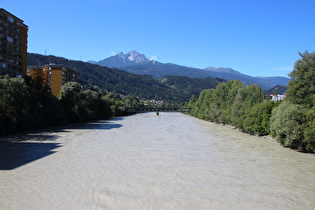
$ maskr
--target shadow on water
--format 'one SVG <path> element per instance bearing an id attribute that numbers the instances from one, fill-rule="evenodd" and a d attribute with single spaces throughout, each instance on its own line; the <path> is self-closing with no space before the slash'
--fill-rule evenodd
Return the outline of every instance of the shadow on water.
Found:
<path id="1" fill-rule="evenodd" d="M 114 122 L 117 121 L 122 120 L 122 118 L 115 118 L 111 120 L 93 121 L 91 122 L 76 124 L 67 125 L 59 127 L 49 128 L 26 133 L 21 133 L 19 134 L 0 137 L 0 170 L 11 170 L 29 163 L 58 152 L 53 150 L 62 146 L 60 143 L 51 142 L 59 138 L 58 133 L 72 132 L 71 129 L 102 130 L 108 130 L 122 127 L 122 125 Z"/>
<path id="2" fill-rule="evenodd" d="M 62 133 L 64 129 L 83 129 L 92 130 L 90 129 L 99 130 L 109 130 L 115 128 L 121 128 L 122 126 L 123 125 L 107 121 L 97 121 L 93 122 L 78 124 L 73 124 L 66 126 L 60 127 Z M 59 132 L 59 131 L 60 130 L 56 131 Z"/>
<path id="3" fill-rule="evenodd" d="M 0 142 L 0 170 L 11 170 L 26 164 L 42 158 L 52 154 L 55 153 L 54 149 L 60 147 L 60 143 L 50 143 L 28 142 L 17 142 L 4 141 Z"/>

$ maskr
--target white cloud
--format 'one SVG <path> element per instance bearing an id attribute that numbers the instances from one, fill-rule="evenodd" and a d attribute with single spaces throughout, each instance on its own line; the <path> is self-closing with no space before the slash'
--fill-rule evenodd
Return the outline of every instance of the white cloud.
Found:
<path id="1" fill-rule="evenodd" d="M 154 55 L 152 56 L 151 56 L 150 60 L 154 60 L 157 61 L 157 57 L 158 56 Z"/>
<path id="2" fill-rule="evenodd" d="M 291 66 L 286 66 L 284 67 L 279 67 L 271 68 L 271 70 L 280 71 L 292 71 L 293 69 L 293 67 Z"/>
<path id="3" fill-rule="evenodd" d="M 117 54 L 113 51 L 111 51 L 112 55 L 115 56 Z"/>

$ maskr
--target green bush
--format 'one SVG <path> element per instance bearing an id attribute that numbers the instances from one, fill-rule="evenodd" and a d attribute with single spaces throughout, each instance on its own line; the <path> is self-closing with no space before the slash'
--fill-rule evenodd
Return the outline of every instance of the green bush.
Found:
<path id="1" fill-rule="evenodd" d="M 253 132 L 260 135 L 268 135 L 270 130 L 270 120 L 272 113 L 273 108 L 277 106 L 280 103 L 275 103 L 274 101 L 270 100 L 266 102 L 265 101 L 254 105 L 250 110 L 250 111 L 246 112 L 246 118 L 244 119 L 243 126 L 245 131 L 248 132 Z"/>
<path id="2" fill-rule="evenodd" d="M 246 132 L 253 132 L 259 134 L 265 134 L 264 129 L 262 126 L 263 115 L 265 107 L 265 102 L 263 102 L 255 105 L 250 109 L 246 115 L 246 117 L 243 122 L 243 127 Z"/>
<path id="3" fill-rule="evenodd" d="M 289 102 L 283 102 L 276 108 L 272 112 L 272 116 L 270 120 L 270 130 L 275 136 L 278 142 L 286 147 L 295 148 L 300 150 L 304 150 L 302 145 L 303 137 L 303 124 L 305 121 L 305 108 L 301 105 L 293 104 Z"/>
<path id="4" fill-rule="evenodd" d="M 314 152 L 315 152 L 315 107 L 311 108 L 313 109 L 308 110 L 306 114 L 306 118 L 307 122 L 305 124 L 304 137 L 303 141 L 303 145 L 305 149 L 305 151 Z"/>
<path id="5" fill-rule="evenodd" d="M 30 97 L 27 86 L 22 78 L 10 78 L 6 77 L 0 81 L 0 123 L 1 125 L 0 130 L 0 134 L 5 134 L 14 132 L 23 129 L 24 122 L 27 122 L 27 119 L 29 111 L 29 101 Z"/>

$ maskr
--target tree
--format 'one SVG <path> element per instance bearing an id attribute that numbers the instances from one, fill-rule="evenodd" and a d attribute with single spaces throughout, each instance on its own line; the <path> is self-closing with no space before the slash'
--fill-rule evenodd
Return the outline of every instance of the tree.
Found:
<path id="1" fill-rule="evenodd" d="M 310 106 L 314 106 L 314 102 L 313 102 L 312 98 L 315 94 L 315 53 L 308 53 L 307 51 L 303 54 L 299 53 L 299 54 L 302 58 L 295 63 L 294 68 L 294 70 L 288 75 L 292 78 L 291 79 L 288 85 L 288 91 L 286 96 L 291 102 L 299 104 L 309 104 Z"/>
<path id="2" fill-rule="evenodd" d="M 17 130 L 21 130 L 23 126 L 23 123 L 27 121 L 28 114 L 29 112 L 29 108 L 28 104 L 30 98 L 28 90 L 23 79 L 21 78 L 10 78 L 6 77 L 0 81 L 0 134 L 4 134 L 14 132 Z"/>
<path id="3" fill-rule="evenodd" d="M 313 108 L 308 110 L 306 114 L 306 120 L 304 132 L 303 146 L 304 146 L 306 151 L 315 152 L 315 105 Z"/>
<path id="4" fill-rule="evenodd" d="M 31 129 L 38 128 L 49 125 L 49 126 L 53 125 L 57 125 L 58 123 L 63 122 L 64 112 L 63 114 L 62 108 L 57 98 L 52 95 L 51 91 L 49 86 L 45 86 L 41 77 L 32 78 L 26 75 L 24 78 L 26 84 L 28 88 L 30 99 L 28 104 L 30 108 L 28 116 L 28 119 L 24 121 L 24 125 L 25 129 Z"/>
<path id="5" fill-rule="evenodd" d="M 64 109 L 66 115 L 69 122 L 78 122 L 82 120 L 80 114 L 80 105 L 81 91 L 81 87 L 79 83 L 75 82 L 69 82 L 62 86 L 61 90 L 60 101 Z"/>
<path id="6" fill-rule="evenodd" d="M 231 108 L 231 120 L 232 124 L 240 128 L 243 128 L 243 122 L 246 117 L 249 113 L 251 109 L 254 105 L 263 101 L 264 94 L 262 90 L 258 86 L 254 85 L 249 85 L 247 86 L 239 89 L 239 90 L 236 96 L 233 104 Z"/>
<path id="7" fill-rule="evenodd" d="M 304 127 L 303 123 L 305 122 L 305 108 L 301 105 L 295 104 L 285 101 L 280 104 L 279 106 L 272 111 L 272 116 L 270 120 L 270 130 L 275 136 L 278 142 L 283 145 L 287 147 L 293 148 L 297 148 L 300 150 L 304 150 L 303 141 L 303 133 Z"/>
<path id="8" fill-rule="evenodd" d="M 265 102 L 260 103 L 256 104 L 247 112 L 247 114 L 243 122 L 243 127 L 246 132 L 253 132 L 259 134 L 264 134 L 262 126 L 263 114 L 265 107 Z"/>

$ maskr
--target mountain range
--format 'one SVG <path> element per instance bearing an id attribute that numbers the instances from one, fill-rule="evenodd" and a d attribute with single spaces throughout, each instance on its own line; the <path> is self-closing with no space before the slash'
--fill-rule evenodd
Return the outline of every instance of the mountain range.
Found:
<path id="1" fill-rule="evenodd" d="M 62 64 L 74 67 L 78 70 L 79 82 L 81 85 L 96 86 L 108 92 L 126 95 L 132 95 L 137 96 L 143 99 L 149 99 L 162 100 L 168 102 L 187 102 L 192 95 L 199 96 L 200 92 L 205 89 L 214 89 L 219 83 L 225 81 L 218 78 L 191 78 L 183 76 L 166 76 L 162 79 L 155 79 L 148 75 L 137 75 L 121 70 L 98 65 L 86 62 L 70 60 L 65 58 L 51 55 L 43 55 L 31 53 L 28 53 L 27 60 L 27 65 L 42 66 L 51 63 Z"/>
<path id="2" fill-rule="evenodd" d="M 175 64 L 169 63 L 161 63 L 156 61 L 150 60 L 143 55 L 134 50 L 126 54 L 122 52 L 118 54 L 102 60 L 97 62 L 93 61 L 88 61 L 91 63 L 96 64 L 101 66 L 105 66 L 113 68 L 117 68 L 131 73 L 141 75 L 152 75 L 152 77 L 160 79 L 167 75 L 170 76 L 186 76 L 190 78 L 205 78 L 209 77 L 214 78 L 220 78 L 226 80 L 231 80 L 235 79 L 239 80 L 247 85 L 252 84 L 257 84 L 264 90 L 270 89 L 277 85 L 287 86 L 290 79 L 285 77 L 254 77 L 247 75 L 241 73 L 237 71 L 230 68 L 221 68 L 208 67 L 204 69 L 183 66 Z"/>

